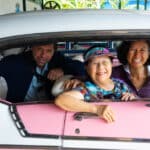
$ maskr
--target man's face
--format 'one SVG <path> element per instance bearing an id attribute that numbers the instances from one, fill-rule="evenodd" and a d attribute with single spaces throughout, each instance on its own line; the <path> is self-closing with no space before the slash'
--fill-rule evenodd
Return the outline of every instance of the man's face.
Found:
<path id="1" fill-rule="evenodd" d="M 54 52 L 54 44 L 49 44 L 45 45 L 37 45 L 36 47 L 36 45 L 32 47 L 32 51 L 34 59 L 36 62 L 37 66 L 41 68 L 44 67 L 45 64 L 50 61 L 53 56 Z"/>

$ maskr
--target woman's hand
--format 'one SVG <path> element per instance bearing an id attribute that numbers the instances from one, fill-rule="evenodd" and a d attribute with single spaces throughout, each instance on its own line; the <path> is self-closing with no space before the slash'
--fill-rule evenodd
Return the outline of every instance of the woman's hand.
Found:
<path id="1" fill-rule="evenodd" d="M 127 92 L 126 92 L 122 94 L 121 100 L 124 101 L 130 101 L 136 98 L 134 94 Z"/>
<path id="2" fill-rule="evenodd" d="M 110 123 L 115 121 L 114 117 L 115 119 L 114 114 L 111 108 L 109 107 L 111 106 L 105 105 L 96 105 L 97 111 L 97 113 L 96 113 L 99 117 L 104 119 L 105 120 L 109 123 Z"/>

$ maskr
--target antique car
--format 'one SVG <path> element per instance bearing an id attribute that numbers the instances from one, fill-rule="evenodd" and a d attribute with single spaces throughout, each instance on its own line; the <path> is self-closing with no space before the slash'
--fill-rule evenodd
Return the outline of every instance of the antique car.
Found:
<path id="1" fill-rule="evenodd" d="M 16 103 L 9 102 L 6 97 L 8 88 L 5 80 L 1 75 L 0 80 L 0 116 L 1 120 L 0 127 L 0 150 L 5 150 L 28 149 L 33 150 L 37 149 L 44 150 L 59 150 L 63 149 L 70 150 L 76 149 L 83 150 L 103 149 L 126 150 L 150 150 L 150 123 L 149 119 L 150 111 L 150 98 L 142 99 L 137 99 L 137 101 L 127 102 L 101 102 L 102 103 L 107 103 L 114 108 L 116 115 L 116 119 L 114 123 L 109 124 L 100 119 L 95 114 L 70 112 L 64 111 L 48 101 L 40 101 Z M 20 53 L 29 47 L 27 45 L 51 41 L 59 43 L 58 49 L 67 55 L 70 54 L 78 55 L 83 53 L 86 48 L 93 44 L 98 43 L 108 47 L 114 52 L 118 43 L 124 40 L 146 39 L 150 39 L 150 12 L 146 11 L 112 10 L 52 10 L 48 11 L 40 11 L 14 14 L 4 15 L 0 16 L 0 48 L 1 60 L 8 55 Z M 73 47 L 76 43 L 76 49 Z"/>

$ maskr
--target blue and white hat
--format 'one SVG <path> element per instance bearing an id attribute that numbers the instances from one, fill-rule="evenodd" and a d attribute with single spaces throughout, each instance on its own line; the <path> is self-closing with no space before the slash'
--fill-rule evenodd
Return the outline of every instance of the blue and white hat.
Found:
<path id="1" fill-rule="evenodd" d="M 84 56 L 84 60 L 85 62 L 94 57 L 100 56 L 104 56 L 105 55 L 112 58 L 115 57 L 113 55 L 109 50 L 109 49 L 102 47 L 94 47 L 90 49 L 89 49 L 85 55 Z"/>

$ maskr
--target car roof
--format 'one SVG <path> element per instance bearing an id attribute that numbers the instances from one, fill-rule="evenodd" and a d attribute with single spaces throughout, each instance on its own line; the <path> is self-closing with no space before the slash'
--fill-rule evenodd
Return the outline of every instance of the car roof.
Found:
<path id="1" fill-rule="evenodd" d="M 0 27 L 1 31 L 0 38 L 17 35 L 24 34 L 36 33 L 55 32 L 79 31 L 101 30 L 137 30 L 135 29 L 141 30 L 139 29 L 144 30 L 144 29 L 149 30 L 150 28 L 150 12 L 146 11 L 121 10 L 53 10 L 49 11 L 40 11 L 21 13 L 9 15 L 6 15 L 0 16 Z"/>
<path id="2" fill-rule="evenodd" d="M 0 16 L 0 27 L 1 31 L 0 36 L 0 47 L 7 44 L 9 39 L 18 41 L 18 39 L 22 38 L 23 42 L 26 42 L 30 40 L 35 40 L 40 41 L 41 39 L 62 40 L 62 41 L 70 39 L 85 39 L 85 40 L 94 38 L 97 39 L 108 39 L 112 38 L 117 39 L 122 38 L 120 39 L 133 38 L 149 38 L 150 30 L 150 11 L 123 10 L 96 10 L 86 9 L 84 10 L 54 10 L 40 11 L 28 12 L 5 15 Z M 7 41 L 4 40 L 7 38 Z"/>

